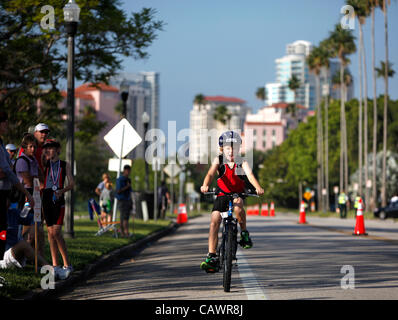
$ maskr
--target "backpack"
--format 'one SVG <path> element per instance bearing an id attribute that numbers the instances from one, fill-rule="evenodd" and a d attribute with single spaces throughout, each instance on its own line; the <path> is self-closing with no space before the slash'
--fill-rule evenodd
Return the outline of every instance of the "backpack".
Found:
<path id="1" fill-rule="evenodd" d="M 17 188 L 16 186 L 12 186 L 11 191 L 9 195 L 9 199 L 11 203 L 18 203 L 18 207 L 21 209 L 25 201 L 25 194 L 18 189 Z M 30 171 L 30 162 L 27 157 L 20 155 L 22 156 L 18 157 L 14 163 L 13 167 L 13 171 L 16 175 L 16 165 L 18 160 L 22 158 L 26 163 L 27 161 L 29 173 Z"/>

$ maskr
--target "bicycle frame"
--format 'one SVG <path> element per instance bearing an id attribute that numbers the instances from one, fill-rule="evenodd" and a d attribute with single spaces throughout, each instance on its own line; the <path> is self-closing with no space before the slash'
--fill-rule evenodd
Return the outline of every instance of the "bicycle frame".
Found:
<path id="1" fill-rule="evenodd" d="M 223 286 L 225 292 L 229 292 L 231 283 L 232 262 L 233 260 L 237 261 L 236 255 L 238 244 L 237 238 L 238 226 L 238 221 L 233 215 L 233 199 L 238 197 L 253 196 L 258 196 L 253 194 L 239 193 L 233 193 L 224 195 L 229 197 L 229 204 L 226 218 L 223 215 L 223 227 L 222 238 L 221 243 L 217 251 L 219 257 L 220 265 L 220 269 L 223 270 Z M 215 192 L 209 192 L 208 194 L 215 194 Z"/>

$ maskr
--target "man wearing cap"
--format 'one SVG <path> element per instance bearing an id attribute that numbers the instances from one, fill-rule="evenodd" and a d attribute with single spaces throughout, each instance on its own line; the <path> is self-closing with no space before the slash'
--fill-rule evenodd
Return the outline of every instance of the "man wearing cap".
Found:
<path id="1" fill-rule="evenodd" d="M 35 126 L 34 134 L 33 132 L 37 142 L 37 147 L 35 153 L 35 157 L 37 161 L 42 172 L 44 172 L 44 168 L 43 163 L 44 163 L 43 158 L 43 147 L 44 143 L 48 137 L 50 131 L 48 125 L 47 125 L 43 123 L 40 123 Z M 19 153 L 19 157 L 21 155 L 24 150 L 21 148 Z"/>
<path id="2" fill-rule="evenodd" d="M 10 156 L 11 162 L 13 166 L 15 162 L 16 161 L 15 156 L 17 152 L 17 148 L 16 147 L 14 144 L 7 144 L 6 147 L 5 147 Z"/>

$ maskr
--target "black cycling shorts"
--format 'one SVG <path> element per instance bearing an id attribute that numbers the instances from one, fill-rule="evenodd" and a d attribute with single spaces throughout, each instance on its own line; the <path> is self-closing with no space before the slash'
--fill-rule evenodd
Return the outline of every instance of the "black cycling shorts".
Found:
<path id="1" fill-rule="evenodd" d="M 65 212 L 65 199 L 62 197 L 54 202 L 53 199 L 53 191 L 50 189 L 43 189 L 43 195 L 42 206 L 44 218 L 46 222 L 47 226 L 59 225 L 63 225 L 63 223 Z"/>
<path id="2" fill-rule="evenodd" d="M 214 205 L 212 211 L 227 212 L 229 208 L 229 201 L 230 197 L 224 196 L 217 196 L 217 197 L 214 202 Z"/>

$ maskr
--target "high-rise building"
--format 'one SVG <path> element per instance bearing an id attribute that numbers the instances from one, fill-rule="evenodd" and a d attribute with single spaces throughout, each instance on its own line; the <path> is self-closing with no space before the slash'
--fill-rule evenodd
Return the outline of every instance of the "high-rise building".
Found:
<path id="1" fill-rule="evenodd" d="M 140 72 L 138 73 L 122 73 L 111 79 L 110 82 L 119 89 L 122 83 L 129 86 L 129 93 L 127 103 L 126 117 L 137 132 L 143 139 L 145 138 L 144 125 L 142 121 L 142 116 L 145 111 L 150 117 L 148 128 L 149 129 L 159 128 L 159 73 L 155 72 Z M 145 146 L 143 141 L 129 154 L 129 158 L 145 158 Z"/>
<path id="2" fill-rule="evenodd" d="M 242 132 L 246 114 L 249 109 L 246 105 L 246 101 L 238 98 L 219 96 L 205 96 L 205 103 L 201 105 L 194 103 L 193 108 L 190 113 L 190 125 L 191 133 L 189 141 L 189 159 L 190 163 L 206 163 L 211 155 L 218 152 L 218 137 L 223 131 L 230 130 L 237 130 L 238 132 Z M 214 116 L 218 107 L 225 106 L 226 108 L 226 112 L 228 116 L 225 123 L 215 120 Z"/>
<path id="3" fill-rule="evenodd" d="M 301 85 L 296 91 L 296 103 L 304 106 L 309 109 L 314 110 L 316 106 L 316 93 L 315 76 L 309 70 L 306 60 L 313 47 L 311 43 L 307 41 L 299 40 L 287 45 L 286 50 L 286 55 L 275 60 L 276 66 L 276 81 L 265 85 L 267 97 L 266 105 L 271 105 L 282 102 L 291 103 L 295 101 L 294 92 L 290 90 L 288 84 L 293 75 L 299 79 Z M 332 59 L 330 63 L 330 70 L 327 76 L 324 69 L 320 78 L 320 84 L 322 89 L 323 84 L 329 84 L 330 94 L 331 98 L 339 99 L 340 95 L 340 90 L 332 85 L 332 79 L 335 72 L 339 70 L 340 62 L 337 60 Z M 347 100 L 351 99 L 353 94 L 353 83 L 348 87 L 347 94 Z"/>

